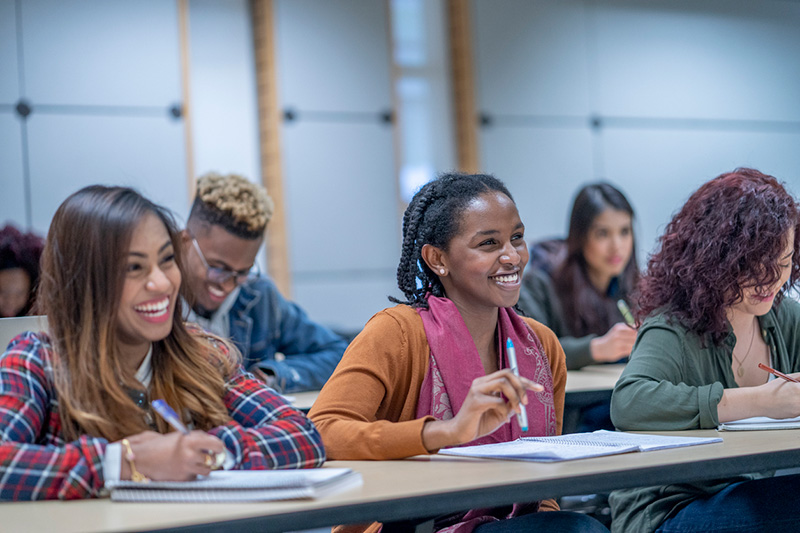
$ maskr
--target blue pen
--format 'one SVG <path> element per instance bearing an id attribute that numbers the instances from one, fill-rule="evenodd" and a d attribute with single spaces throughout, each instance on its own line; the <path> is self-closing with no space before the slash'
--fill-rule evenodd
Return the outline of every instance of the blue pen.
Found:
<path id="1" fill-rule="evenodd" d="M 171 426 L 178 431 L 184 434 L 190 433 L 189 429 L 184 425 L 174 410 L 163 400 L 158 399 L 151 402 L 151 405 L 156 412 Z"/>
<path id="2" fill-rule="evenodd" d="M 156 413 L 157 413 L 176 430 L 184 434 L 189 434 L 190 430 L 184 425 L 174 410 L 164 400 L 158 399 L 151 402 L 151 405 Z M 224 464 L 226 457 L 225 452 L 217 453 L 206 451 L 210 462 L 206 464 L 213 469 L 218 469 Z"/>
<path id="3" fill-rule="evenodd" d="M 520 376 L 514 346 L 511 339 L 507 337 L 507 344 L 506 346 L 509 366 L 514 374 L 518 377 Z M 521 410 L 517 417 L 518 422 L 523 432 L 528 431 L 528 421 L 526 409 L 524 405 L 521 405 Z"/>

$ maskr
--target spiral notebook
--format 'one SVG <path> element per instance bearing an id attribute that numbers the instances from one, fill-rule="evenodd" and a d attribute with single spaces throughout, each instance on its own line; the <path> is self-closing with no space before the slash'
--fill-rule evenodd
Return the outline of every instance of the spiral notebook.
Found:
<path id="1" fill-rule="evenodd" d="M 724 431 L 736 431 L 788 429 L 800 429 L 800 417 L 784 419 L 775 419 L 767 417 L 751 417 L 732 421 L 720 424 L 717 430 Z"/>
<path id="2" fill-rule="evenodd" d="M 113 501 L 144 502 L 258 502 L 294 499 L 315 499 L 362 485 L 360 474 L 348 468 L 322 468 L 303 470 L 251 470 L 213 471 L 209 476 L 190 481 L 152 481 L 148 483 L 139 483 L 128 480 L 112 481 L 105 483 Z"/>

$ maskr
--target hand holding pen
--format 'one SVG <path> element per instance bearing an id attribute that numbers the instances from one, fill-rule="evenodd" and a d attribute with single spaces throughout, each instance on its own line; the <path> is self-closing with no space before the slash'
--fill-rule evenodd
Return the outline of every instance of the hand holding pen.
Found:
<path id="1" fill-rule="evenodd" d="M 617 306 L 625 321 L 628 326 L 635 329 L 636 325 L 635 320 L 630 308 L 627 303 L 622 299 L 617 300 Z"/>
<path id="2" fill-rule="evenodd" d="M 740 402 L 741 406 L 739 410 L 730 413 L 729 419 L 736 419 L 751 416 L 765 416 L 777 419 L 792 418 L 800 416 L 800 388 L 795 384 L 800 383 L 798 377 L 786 374 L 761 363 L 757 367 L 781 379 L 772 379 L 761 385 L 733 389 L 733 392 L 750 391 L 746 401 Z M 729 393 L 727 388 L 724 394 Z"/>
<path id="3" fill-rule="evenodd" d="M 422 445 L 431 452 L 441 448 L 463 444 L 492 433 L 505 424 L 519 411 L 525 412 L 528 391 L 539 392 L 545 390 L 541 385 L 514 373 L 511 368 L 505 368 L 474 379 L 460 408 L 453 418 L 446 420 L 430 420 L 424 424 L 422 434 Z"/>
<path id="4" fill-rule="evenodd" d="M 219 438 L 203 431 L 191 431 L 181 424 L 189 433 L 184 433 L 179 430 L 164 434 L 148 430 L 117 441 L 122 447 L 121 478 L 144 482 L 148 478 L 155 481 L 182 481 L 193 480 L 200 476 L 208 475 L 216 461 L 217 452 L 224 452 L 225 446 Z"/>
<path id="5" fill-rule="evenodd" d="M 169 425 L 182 434 L 186 435 L 190 434 L 190 430 L 185 426 L 176 413 L 164 400 L 159 399 L 151 402 L 151 405 L 155 412 L 159 414 Z M 216 453 L 211 450 L 204 450 L 205 456 L 204 465 L 213 470 L 221 468 L 226 458 L 225 451 Z"/>
<path id="6" fill-rule="evenodd" d="M 800 381 L 792 377 L 774 369 L 763 364 L 764 363 L 759 363 L 758 366 L 759 368 L 768 372 L 772 374 L 789 382 L 800 383 Z"/>
<path id="7" fill-rule="evenodd" d="M 615 324 L 603 335 L 592 338 L 590 342 L 590 353 L 594 362 L 601 363 L 608 363 L 615 362 L 630 355 L 637 336 L 637 330 L 634 317 L 630 309 L 624 300 L 617 300 L 617 306 L 625 322 L 620 322 Z"/>

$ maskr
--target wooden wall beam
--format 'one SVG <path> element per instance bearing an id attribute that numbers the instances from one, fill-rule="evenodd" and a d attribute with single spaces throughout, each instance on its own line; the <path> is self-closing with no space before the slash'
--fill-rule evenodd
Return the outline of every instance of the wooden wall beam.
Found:
<path id="1" fill-rule="evenodd" d="M 475 84 L 472 49 L 472 30 L 469 11 L 469 0 L 447 0 L 448 27 L 451 58 L 452 83 L 455 118 L 458 169 L 465 172 L 476 172 L 480 170 L 478 143 L 478 124 L 475 97 Z"/>
<path id="2" fill-rule="evenodd" d="M 282 115 L 279 106 L 276 57 L 274 4 L 272 0 L 251 0 L 256 70 L 260 154 L 260 161 L 262 181 L 276 205 L 275 212 L 268 226 L 266 241 L 266 257 L 269 274 L 285 297 L 291 298 L 291 275 L 289 267 L 289 251 L 282 169 L 280 133 Z"/>
<path id="3" fill-rule="evenodd" d="M 189 205 L 191 206 L 196 192 L 196 179 L 194 167 L 192 119 L 191 107 L 190 44 L 189 9 L 188 0 L 177 0 L 178 12 L 180 52 L 182 95 L 181 115 L 184 125 L 187 185 Z"/>

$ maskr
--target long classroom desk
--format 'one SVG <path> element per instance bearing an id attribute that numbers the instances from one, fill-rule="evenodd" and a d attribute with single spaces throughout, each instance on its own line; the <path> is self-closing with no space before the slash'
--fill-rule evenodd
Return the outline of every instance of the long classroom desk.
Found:
<path id="1" fill-rule="evenodd" d="M 724 478 L 743 473 L 792 467 L 800 465 L 800 430 L 732 432 L 703 431 L 667 432 L 671 435 L 722 436 L 724 443 L 640 453 L 635 453 L 558 463 L 543 463 L 483 460 L 440 456 L 419 457 L 398 461 L 331 461 L 328 466 L 346 466 L 358 471 L 363 475 L 364 486 L 317 500 L 243 504 L 175 504 L 115 503 L 107 499 L 70 502 L 0 503 L 0 525 L 10 531 L 28 530 L 60 533 L 110 531 L 257 531 L 266 533 L 328 526 L 340 523 L 357 523 L 377 520 L 385 522 L 424 518 L 471 508 L 501 505 L 566 495 L 608 492 L 612 489 Z"/>
<path id="2" fill-rule="evenodd" d="M 624 369 L 626 365 L 618 364 L 610 364 L 606 365 L 593 365 L 567 372 L 566 395 L 565 403 L 567 407 L 584 405 L 610 399 L 614 385 Z M 310 392 L 288 393 L 294 406 L 301 410 L 309 411 L 320 391 L 308 391 Z"/>
<path id="3" fill-rule="evenodd" d="M 614 386 L 625 368 L 625 364 L 599 364 L 584 367 L 578 370 L 567 371 L 567 378 L 563 422 L 563 433 L 572 433 L 577 431 L 580 418 L 583 408 L 592 405 L 602 403 L 610 404 L 611 397 Z"/>

